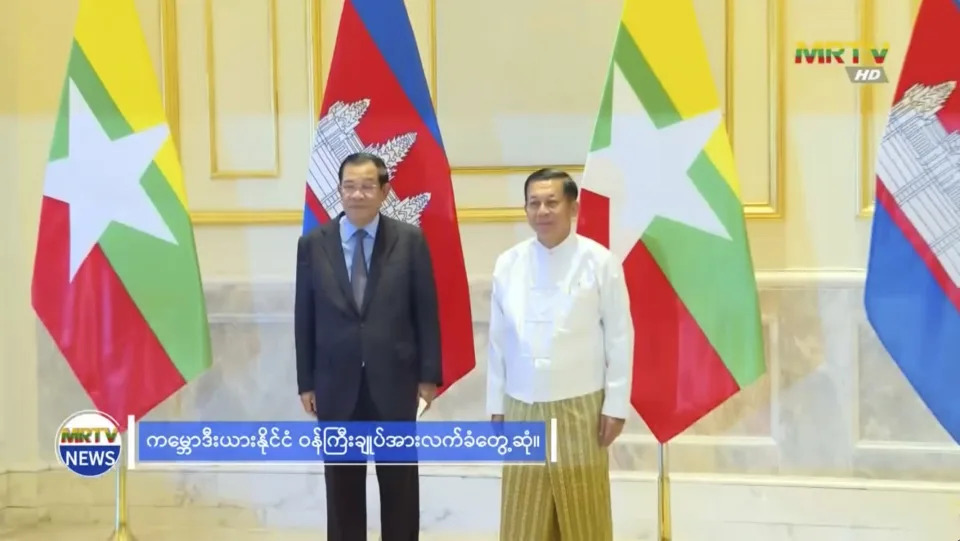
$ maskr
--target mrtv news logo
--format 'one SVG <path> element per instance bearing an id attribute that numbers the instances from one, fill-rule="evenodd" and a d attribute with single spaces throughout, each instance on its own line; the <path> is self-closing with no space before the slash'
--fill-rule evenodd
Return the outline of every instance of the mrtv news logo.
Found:
<path id="1" fill-rule="evenodd" d="M 83 477 L 99 477 L 113 469 L 120 460 L 122 443 L 119 425 L 114 419 L 103 413 L 91 410 L 74 413 L 62 423 L 57 433 L 56 448 L 59 461 L 69 470 Z"/>
<path id="2" fill-rule="evenodd" d="M 804 42 L 798 42 L 795 49 L 794 64 L 811 64 L 823 66 L 843 66 L 852 84 L 881 83 L 887 83 L 888 79 L 883 65 L 889 50 L 889 43 L 877 44 L 872 44 L 860 42 L 828 41 L 808 44 Z"/>

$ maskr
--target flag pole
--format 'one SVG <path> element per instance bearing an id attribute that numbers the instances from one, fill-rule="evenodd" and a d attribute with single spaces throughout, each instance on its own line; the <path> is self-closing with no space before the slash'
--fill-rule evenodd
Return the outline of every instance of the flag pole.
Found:
<path id="1" fill-rule="evenodd" d="M 136 539 L 128 523 L 128 518 L 126 496 L 127 496 L 126 485 L 126 464 L 120 463 L 117 468 L 115 529 L 108 541 L 135 541 Z"/>
<path id="2" fill-rule="evenodd" d="M 669 469 L 667 443 L 658 443 L 658 453 L 659 457 L 658 464 L 658 541 L 671 541 L 672 537 L 671 517 L 670 508 L 670 488 Z"/>
<path id="3" fill-rule="evenodd" d="M 114 530 L 108 541 L 137 541 L 129 525 L 127 499 L 127 469 L 135 467 L 136 451 L 136 419 L 134 415 L 127 415 L 126 444 L 123 450 L 123 460 L 118 456 L 116 484 L 116 496 L 115 525 Z"/>

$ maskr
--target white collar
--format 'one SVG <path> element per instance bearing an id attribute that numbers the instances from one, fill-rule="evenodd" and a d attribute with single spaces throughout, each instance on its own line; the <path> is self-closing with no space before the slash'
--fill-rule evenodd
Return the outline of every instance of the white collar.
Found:
<path id="1" fill-rule="evenodd" d="M 534 238 L 532 243 L 535 251 L 538 255 L 551 256 L 555 256 L 571 252 L 576 246 L 577 235 L 572 229 L 567 237 L 553 248 L 549 248 L 543 245 L 538 239 Z"/>

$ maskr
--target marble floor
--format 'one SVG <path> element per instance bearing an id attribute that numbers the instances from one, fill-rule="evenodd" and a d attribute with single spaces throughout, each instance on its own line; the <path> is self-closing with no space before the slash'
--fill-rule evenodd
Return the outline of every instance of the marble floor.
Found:
<path id="1" fill-rule="evenodd" d="M 322 532 L 299 530 L 242 530 L 227 528 L 220 529 L 195 529 L 187 530 L 169 529 L 157 530 L 144 529 L 133 532 L 137 541 L 182 541 L 187 539 L 211 541 L 322 541 L 325 537 Z M 10 531 L 0 530 L 0 539 L 14 541 L 57 541 L 61 540 L 78 541 L 105 541 L 109 539 L 110 529 L 102 527 L 74 526 L 49 526 Z M 421 537 L 421 541 L 493 541 L 496 537 L 482 536 L 477 537 L 458 534 L 438 535 L 425 533 Z M 379 539 L 378 533 L 371 533 L 369 540 L 374 541 Z"/>
<path id="2" fill-rule="evenodd" d="M 951 483 L 892 482 L 789 478 L 767 479 L 676 476 L 670 489 L 674 541 L 957 541 L 960 537 L 960 485 Z M 179 500 L 150 489 L 147 476 L 139 480 L 140 492 L 131 492 L 130 516 L 137 541 L 321 541 L 325 539 L 323 521 L 324 491 L 306 491 L 308 478 L 284 479 L 282 475 L 241 476 L 225 473 L 197 479 L 215 481 L 216 489 L 242 494 L 242 487 L 254 487 L 262 499 L 245 501 L 247 507 L 206 504 L 193 492 Z M 12 507 L 0 512 L 0 541 L 108 541 L 114 515 L 109 492 L 96 496 L 90 483 L 69 482 L 69 477 L 16 475 L 6 487 L 13 502 L 31 495 L 42 508 Z M 499 518 L 500 479 L 485 477 L 425 477 L 421 508 L 422 541 L 496 541 Z M 656 541 L 657 506 L 655 478 L 621 478 L 611 483 L 616 541 Z M 378 528 L 379 505 L 375 498 L 368 500 L 369 527 Z M 375 478 L 370 477 L 368 490 L 374 491 Z M 380 536 L 373 532 L 368 539 L 375 540 Z M 316 478 L 311 486 L 322 486 Z"/>
<path id="3" fill-rule="evenodd" d="M 955 541 L 958 537 L 942 531 L 938 532 L 852 527 L 814 527 L 783 524 L 778 525 L 731 523 L 690 523 L 675 528 L 673 534 L 675 541 L 860 541 Z M 160 529 L 142 528 L 134 532 L 137 541 L 181 541 L 185 539 L 211 541 L 322 541 L 325 537 L 322 531 L 277 529 L 273 530 L 244 530 L 228 528 Z M 0 540 L 21 541 L 107 541 L 111 530 L 102 526 L 75 526 L 43 526 L 17 530 L 0 531 Z M 497 541 L 497 535 L 473 535 L 458 533 L 423 533 L 419 541 Z M 656 541 L 651 538 L 620 538 L 615 541 Z M 375 541 L 379 539 L 378 533 L 371 533 L 369 539 Z"/>

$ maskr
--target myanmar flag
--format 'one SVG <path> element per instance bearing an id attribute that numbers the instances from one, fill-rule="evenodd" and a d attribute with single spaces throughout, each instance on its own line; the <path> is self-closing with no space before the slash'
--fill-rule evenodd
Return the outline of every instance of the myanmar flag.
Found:
<path id="1" fill-rule="evenodd" d="M 765 372 L 764 352 L 758 298 L 733 159 L 691 0 L 651 1 L 627 0 L 624 6 L 584 175 L 578 232 L 609 247 L 623 262 L 635 328 L 635 342 L 632 403 L 660 443 L 670 440 Z"/>
<path id="2" fill-rule="evenodd" d="M 158 85 L 133 0 L 81 0 L 45 176 L 32 288 L 32 305 L 96 407 L 126 427 L 126 415 L 142 416 L 210 366 L 211 355 L 206 313 L 191 224 L 186 207 L 182 172 L 166 120 Z"/>

